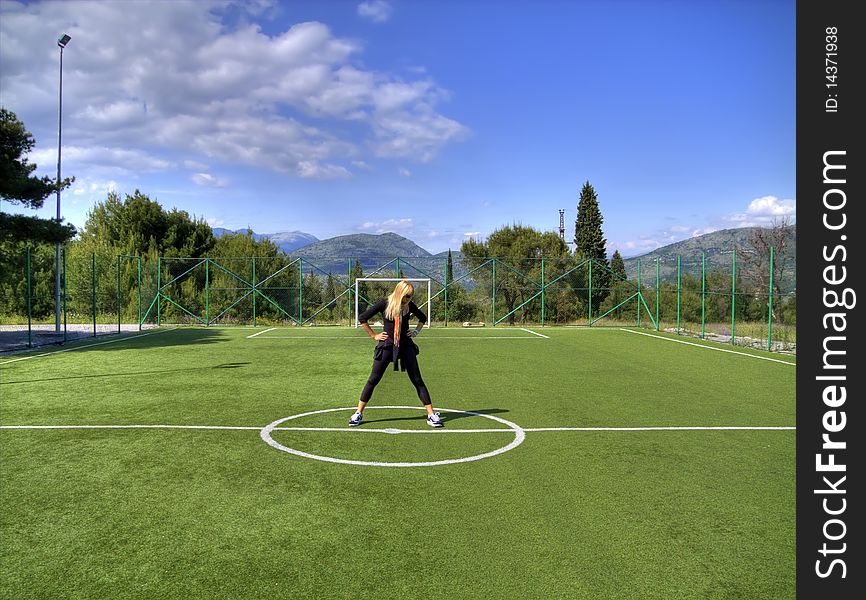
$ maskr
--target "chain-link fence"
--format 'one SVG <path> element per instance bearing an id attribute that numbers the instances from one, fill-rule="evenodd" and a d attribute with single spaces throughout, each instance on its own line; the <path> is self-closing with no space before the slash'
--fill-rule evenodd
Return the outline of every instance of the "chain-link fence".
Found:
<path id="1" fill-rule="evenodd" d="M 3 351 L 68 340 L 72 331 L 76 337 L 170 324 L 211 326 L 220 325 L 351 326 L 355 324 L 355 278 L 363 277 L 431 279 L 429 305 L 425 286 L 416 302 L 428 306 L 431 326 L 621 326 L 638 327 L 777 351 L 796 352 L 796 288 L 792 267 L 778 268 L 771 247 L 767 256 L 739 256 L 732 248 L 727 266 L 708 268 L 707 258 L 644 261 L 638 259 L 629 273 L 615 273 L 605 261 L 575 258 L 511 258 L 458 256 L 452 263 L 442 257 L 318 257 L 281 255 L 276 257 L 164 257 L 112 256 L 104 252 L 64 252 L 61 264 L 60 327 L 55 326 L 55 259 L 53 247 L 39 246 L 2 259 L 0 281 L 0 337 Z M 359 311 L 388 294 L 394 283 L 363 281 L 358 286 Z"/>

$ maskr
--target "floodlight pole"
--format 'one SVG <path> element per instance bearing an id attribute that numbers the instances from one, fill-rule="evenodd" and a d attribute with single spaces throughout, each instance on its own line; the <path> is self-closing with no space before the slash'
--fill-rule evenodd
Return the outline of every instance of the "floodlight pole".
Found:
<path id="1" fill-rule="evenodd" d="M 71 39 L 70 35 L 64 34 L 58 39 L 57 44 L 60 50 L 59 91 L 58 116 L 58 147 L 57 162 L 56 219 L 59 227 L 61 221 L 61 151 L 62 129 L 62 91 L 63 51 L 66 45 Z M 55 247 L 55 322 L 57 334 L 61 331 L 61 303 L 60 299 L 61 291 L 61 270 L 60 266 L 61 256 L 61 244 L 58 240 Z"/>

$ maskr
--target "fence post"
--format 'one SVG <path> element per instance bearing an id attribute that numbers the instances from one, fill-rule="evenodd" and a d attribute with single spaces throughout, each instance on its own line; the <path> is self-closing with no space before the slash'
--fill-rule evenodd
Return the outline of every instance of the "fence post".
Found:
<path id="1" fill-rule="evenodd" d="M 588 273 L 589 277 L 588 286 L 588 322 L 591 327 L 592 323 L 592 272 L 593 258 L 589 258 L 589 268 Z"/>
<path id="2" fill-rule="evenodd" d="M 347 261 L 347 283 L 350 291 L 347 295 L 347 301 L 348 319 L 351 324 L 355 320 L 352 316 L 352 298 L 354 291 L 352 277 L 352 270 L 351 257 Z"/>
<path id="3" fill-rule="evenodd" d="M 157 326 L 161 326 L 161 261 L 161 254 L 158 258 L 157 286 Z"/>
<path id="4" fill-rule="evenodd" d="M 67 319 L 67 275 L 66 252 L 66 246 L 62 250 L 62 258 L 63 262 L 62 269 L 62 276 L 63 284 L 62 289 L 63 299 L 63 316 L 64 335 L 63 339 L 65 344 L 68 340 Z"/>
<path id="5" fill-rule="evenodd" d="M 681 334 L 680 333 L 681 313 L 681 257 L 679 254 L 677 257 L 677 335 Z"/>
<path id="6" fill-rule="evenodd" d="M 770 268 L 769 281 L 769 287 L 768 291 L 769 295 L 768 312 L 768 351 L 772 350 L 771 340 L 772 338 L 772 325 L 773 303 L 773 284 L 774 262 L 774 250 L 772 245 L 769 249 L 770 253 L 769 270 Z"/>
<path id="7" fill-rule="evenodd" d="M 731 318 L 731 344 L 735 345 L 735 291 L 736 269 L 736 249 L 733 249 L 732 254 L 732 287 L 731 310 L 732 315 Z"/>
<path id="8" fill-rule="evenodd" d="M 97 320 L 96 297 L 96 265 L 95 252 L 92 252 L 92 277 L 91 281 L 92 285 L 92 302 L 93 324 L 93 336 L 96 337 L 97 333 Z"/>
<path id="9" fill-rule="evenodd" d="M 28 243 L 26 251 L 26 271 L 27 293 L 27 307 L 28 329 L 28 347 L 32 347 L 32 332 L 31 309 L 32 300 L 31 281 L 31 245 Z"/>
<path id="10" fill-rule="evenodd" d="M 138 330 L 141 331 L 142 326 L 141 303 L 141 257 L 136 255 L 137 263 L 137 268 L 138 296 L 138 308 L 137 306 L 138 314 Z"/>
<path id="11" fill-rule="evenodd" d="M 542 286 L 541 293 L 541 301 L 542 305 L 541 316 L 541 326 L 544 327 L 545 323 L 545 262 L 543 256 L 541 259 L 541 282 Z"/>
<path id="12" fill-rule="evenodd" d="M 253 327 L 256 327 L 256 284 L 256 266 L 255 255 L 252 259 L 252 307 Z"/>
<path id="13" fill-rule="evenodd" d="M 659 258 L 656 258 L 656 311 L 655 315 L 656 319 L 656 331 L 659 331 L 660 323 L 659 317 L 660 299 L 660 291 L 659 268 Z"/>
<path id="14" fill-rule="evenodd" d="M 210 260 L 209 257 L 206 257 L 205 262 L 206 279 L 205 286 L 205 323 L 208 327 L 210 323 L 209 316 L 209 264 Z"/>
<path id="15" fill-rule="evenodd" d="M 496 286 L 496 258 L 493 259 L 492 274 L 492 324 L 495 328 L 496 323 L 495 314 Z"/>
<path id="16" fill-rule="evenodd" d="M 303 324 L 303 267 L 302 256 L 299 260 L 299 318 L 298 322 L 301 327 Z"/>
<path id="17" fill-rule="evenodd" d="M 443 291 L 444 297 L 444 326 L 447 327 L 448 325 L 448 287 L 449 283 L 448 278 L 448 256 L 446 255 L 443 260 L 445 264 L 444 277 L 445 286 Z M 430 318 L 432 322 L 432 313 Z"/>
<path id="18" fill-rule="evenodd" d="M 121 331 L 121 314 L 122 310 L 121 301 L 121 255 L 117 255 L 117 275 L 116 298 L 116 304 L 118 323 L 118 333 L 122 332 Z M 94 318 L 94 324 L 95 322 L 95 316 Z"/>
<path id="19" fill-rule="evenodd" d="M 641 319 L 641 311 L 640 311 L 642 299 L 641 280 L 641 267 L 640 258 L 638 258 L 637 263 L 637 285 L 638 289 L 637 306 L 637 327 L 640 327 Z"/>
<path id="20" fill-rule="evenodd" d="M 701 339 L 705 339 L 705 301 L 706 289 L 705 266 L 705 252 L 702 251 L 702 262 L 701 279 L 702 283 L 701 306 Z"/>

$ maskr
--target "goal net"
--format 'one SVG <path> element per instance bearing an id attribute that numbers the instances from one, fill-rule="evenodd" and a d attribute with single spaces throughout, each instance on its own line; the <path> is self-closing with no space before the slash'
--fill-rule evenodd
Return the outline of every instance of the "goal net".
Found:
<path id="1" fill-rule="evenodd" d="M 369 306 L 388 296 L 393 290 L 397 281 L 409 281 L 414 287 L 413 301 L 428 318 L 426 327 L 431 326 L 432 316 L 431 306 L 432 292 L 431 278 L 391 278 L 369 277 L 357 277 L 354 283 L 354 290 L 355 304 L 354 319 L 355 327 L 360 326 L 358 318 Z"/>

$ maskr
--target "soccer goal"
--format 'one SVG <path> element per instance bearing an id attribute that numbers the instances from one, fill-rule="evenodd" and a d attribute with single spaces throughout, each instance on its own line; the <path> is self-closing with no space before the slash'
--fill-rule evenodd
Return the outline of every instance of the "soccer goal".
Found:
<path id="1" fill-rule="evenodd" d="M 366 298 L 366 302 L 374 302 L 384 297 L 393 290 L 394 284 L 399 281 L 408 281 L 414 286 L 415 292 L 413 300 L 418 307 L 427 315 L 428 320 L 425 326 L 430 327 L 432 320 L 431 304 L 432 292 L 432 284 L 430 278 L 392 278 L 370 277 L 357 277 L 354 283 L 355 308 L 354 317 L 355 327 L 361 326 L 358 319 L 361 312 L 367 308 L 360 303 L 361 293 L 361 286 L 365 283 L 381 283 L 388 284 L 387 289 L 377 290 L 377 298 Z M 419 298 L 419 292 L 424 293 L 426 290 L 426 298 Z"/>

